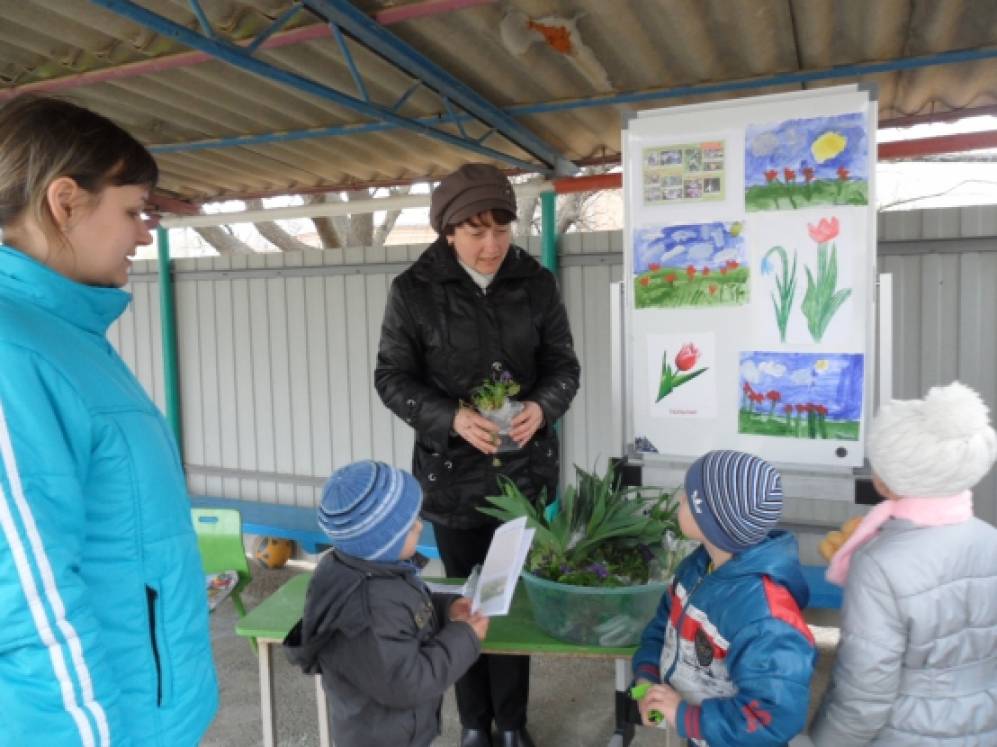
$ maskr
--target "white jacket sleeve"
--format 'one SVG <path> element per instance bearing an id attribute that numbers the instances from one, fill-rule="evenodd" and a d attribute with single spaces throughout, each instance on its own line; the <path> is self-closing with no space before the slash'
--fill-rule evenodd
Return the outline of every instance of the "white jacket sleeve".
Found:
<path id="1" fill-rule="evenodd" d="M 859 550 L 852 559 L 843 603 L 841 638 L 837 653 L 830 686 L 814 723 L 811 735 L 816 747 L 856 747 L 869 744 L 886 724 L 899 691 L 903 655 L 907 646 L 906 630 L 887 574 L 867 551 Z"/>

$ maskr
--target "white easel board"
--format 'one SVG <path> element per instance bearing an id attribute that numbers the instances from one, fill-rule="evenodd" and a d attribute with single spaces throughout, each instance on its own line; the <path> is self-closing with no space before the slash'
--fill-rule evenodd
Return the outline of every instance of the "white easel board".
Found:
<path id="1" fill-rule="evenodd" d="M 625 226 L 624 281 L 624 432 L 629 448 L 649 459 L 693 458 L 718 447 L 746 450 L 779 464 L 830 468 L 862 465 L 866 416 L 871 411 L 874 371 L 876 103 L 865 90 L 842 87 L 643 112 L 628 122 L 623 134 Z"/>

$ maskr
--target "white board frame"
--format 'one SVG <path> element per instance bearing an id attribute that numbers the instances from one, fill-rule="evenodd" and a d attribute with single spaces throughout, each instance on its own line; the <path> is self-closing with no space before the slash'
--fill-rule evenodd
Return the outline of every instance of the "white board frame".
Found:
<path id="1" fill-rule="evenodd" d="M 865 429 L 874 405 L 876 370 L 876 242 L 875 183 L 877 106 L 869 92 L 855 85 L 641 112 L 627 122 L 623 132 L 624 259 L 623 404 L 624 453 L 649 465 L 686 463 L 710 448 L 738 448 L 759 453 L 780 466 L 819 474 L 844 475 L 863 464 Z M 634 210 L 635 200 L 641 200 L 641 175 L 634 165 L 640 162 L 640 153 L 634 150 L 646 144 L 648 137 L 660 135 L 662 142 L 706 141 L 722 131 L 740 131 L 742 155 L 744 132 L 748 124 L 836 114 L 864 110 L 867 116 L 868 158 L 867 170 L 869 203 L 865 218 L 866 251 L 854 281 L 861 284 L 864 296 L 854 313 L 863 314 L 865 335 L 860 351 L 864 356 L 863 402 L 859 441 L 820 441 L 805 446 L 848 449 L 845 457 L 814 454 L 812 448 L 795 455 L 777 447 L 778 441 L 797 441 L 738 433 L 736 428 L 691 439 L 693 451 L 676 453 L 663 449 L 661 455 L 634 450 L 636 397 L 634 369 L 647 363 L 638 359 L 642 349 L 635 340 L 633 275 L 634 229 L 647 217 Z M 743 156 L 735 163 L 728 163 L 723 208 L 707 206 L 677 211 L 682 216 L 665 222 L 694 222 L 697 214 L 704 220 L 758 219 L 767 213 L 747 213 L 743 204 Z M 730 178 L 733 167 L 741 170 L 739 177 Z M 725 124 L 712 128 L 707 123 L 719 121 Z M 735 197 L 733 209 L 728 203 Z"/>

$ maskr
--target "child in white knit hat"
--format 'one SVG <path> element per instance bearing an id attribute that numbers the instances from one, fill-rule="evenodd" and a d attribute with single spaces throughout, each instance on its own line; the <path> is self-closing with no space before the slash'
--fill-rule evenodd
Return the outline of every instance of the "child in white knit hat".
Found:
<path id="1" fill-rule="evenodd" d="M 845 586 L 841 638 L 831 684 L 812 730 L 816 747 L 887 746 L 997 745 L 997 528 L 974 517 L 971 488 L 986 476 L 997 456 L 997 435 L 989 424 L 988 409 L 976 392 L 957 382 L 930 390 L 924 400 L 893 401 L 881 408 L 868 434 L 868 454 L 878 492 L 886 499 L 871 510 L 832 559 L 827 579 Z"/>

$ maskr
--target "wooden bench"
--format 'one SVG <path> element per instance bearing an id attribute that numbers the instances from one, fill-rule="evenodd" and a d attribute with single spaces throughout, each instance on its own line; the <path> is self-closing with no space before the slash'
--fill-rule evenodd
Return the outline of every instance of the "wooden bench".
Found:
<path id="1" fill-rule="evenodd" d="M 283 538 L 295 541 L 302 549 L 311 554 L 315 554 L 331 546 L 328 538 L 318 525 L 315 508 L 284 505 L 245 500 L 207 496 L 190 496 L 192 508 L 229 508 L 238 510 L 242 518 L 242 529 L 244 534 Z M 423 530 L 416 550 L 428 558 L 439 558 L 432 526 L 429 522 L 424 522 Z"/>

